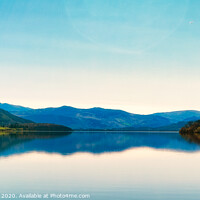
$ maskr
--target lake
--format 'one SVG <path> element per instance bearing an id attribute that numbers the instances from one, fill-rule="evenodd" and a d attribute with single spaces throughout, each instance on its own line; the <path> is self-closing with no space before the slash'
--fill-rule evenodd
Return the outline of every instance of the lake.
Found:
<path id="1" fill-rule="evenodd" d="M 175 132 L 73 132 L 65 135 L 47 134 L 42 133 L 34 135 L 8 135 L 0 136 L 0 187 L 1 197 L 11 197 L 17 199 L 44 199 L 44 197 L 51 199 L 73 199 L 77 198 L 97 200 L 126 200 L 130 199 L 137 200 L 195 200 L 200 199 L 200 146 L 198 141 L 189 141 Z"/>

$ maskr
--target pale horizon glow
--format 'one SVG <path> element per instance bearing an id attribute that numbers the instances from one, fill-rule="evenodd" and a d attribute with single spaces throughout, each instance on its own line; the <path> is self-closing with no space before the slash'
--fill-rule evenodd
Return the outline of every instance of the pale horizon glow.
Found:
<path id="1" fill-rule="evenodd" d="M 54 0 L 50 1 L 28 0 L 14 1 L 1 0 L 0 5 L 0 68 L 1 72 L 0 85 L 1 92 L 0 102 L 34 108 L 59 107 L 65 105 L 80 108 L 87 108 L 98 107 L 123 110 L 138 114 L 149 114 L 157 112 L 162 112 L 184 110 L 200 110 L 200 96 L 199 92 L 200 84 L 200 59 L 199 55 L 200 49 L 200 24 L 198 20 L 200 16 L 199 10 L 200 2 L 195 0 L 184 0 L 180 1 L 168 0 L 159 1 L 149 0 L 103 0 L 99 1 L 81 0 Z"/>

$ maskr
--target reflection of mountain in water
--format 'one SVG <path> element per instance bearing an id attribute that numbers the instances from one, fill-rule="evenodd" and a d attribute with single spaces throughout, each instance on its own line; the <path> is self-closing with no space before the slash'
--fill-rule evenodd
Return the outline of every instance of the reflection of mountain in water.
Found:
<path id="1" fill-rule="evenodd" d="M 90 152 L 95 154 L 99 153 L 110 152 L 116 152 L 121 151 L 132 148 L 141 147 L 148 147 L 152 148 L 179 151 L 200 151 L 200 146 L 197 144 L 188 142 L 188 141 L 183 139 L 178 133 L 164 133 L 134 132 L 74 132 L 74 133 L 62 136 L 53 134 L 47 135 L 37 134 L 39 135 L 16 135 L 0 136 L 0 148 L 1 156 L 7 156 L 20 153 L 24 153 L 34 151 L 41 152 L 54 153 L 58 153 L 64 155 L 70 154 L 78 152 Z"/>
<path id="2" fill-rule="evenodd" d="M 26 142 L 29 142 L 36 139 L 50 139 L 65 136 L 72 133 L 68 132 L 28 132 L 24 133 L 20 133 L 16 134 L 17 133 L 12 134 L 2 135 L 0 137 L 0 156 L 2 151 L 9 149 L 16 146 L 17 144 L 21 145 Z"/>

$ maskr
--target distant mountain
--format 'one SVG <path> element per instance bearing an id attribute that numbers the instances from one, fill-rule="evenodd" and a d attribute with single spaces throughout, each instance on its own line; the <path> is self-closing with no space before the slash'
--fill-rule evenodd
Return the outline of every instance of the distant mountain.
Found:
<path id="1" fill-rule="evenodd" d="M 38 109 L 25 111 L 21 112 L 13 112 L 21 117 L 40 123 L 53 123 L 68 126 L 74 129 L 117 129 L 127 127 L 154 127 L 165 126 L 170 124 L 169 120 L 163 117 L 154 115 L 143 115 L 133 114 L 120 110 L 105 109 L 101 108 L 82 109 L 72 108 L 74 107 L 62 106 L 64 107 L 54 108 Z"/>
<path id="2" fill-rule="evenodd" d="M 189 122 L 185 121 L 179 121 L 181 122 L 174 123 L 167 126 L 162 126 L 154 129 L 154 131 L 178 131 Z"/>
<path id="3" fill-rule="evenodd" d="M 178 131 L 188 123 L 189 122 L 183 121 L 180 122 L 171 124 L 164 126 L 157 127 L 153 128 L 149 127 L 132 127 L 122 128 L 119 130 L 124 131 Z"/>
<path id="4" fill-rule="evenodd" d="M 126 112 L 121 110 L 105 109 L 101 108 L 81 109 L 76 108 L 68 106 L 64 106 L 56 108 L 33 109 L 20 106 L 16 106 L 7 104 L 6 105 L 9 109 L 11 113 L 23 118 L 39 123 L 52 123 L 62 125 L 76 129 L 84 129 L 97 130 L 101 129 L 108 130 L 106 129 L 135 130 L 178 130 L 182 127 L 189 121 L 195 121 L 200 119 L 200 111 L 191 110 L 185 111 L 179 111 L 158 113 L 147 115 L 134 114 Z"/>
<path id="5" fill-rule="evenodd" d="M 0 109 L 7 110 L 5 111 L 11 112 L 24 111 L 31 110 L 31 108 L 21 106 L 15 105 L 4 103 L 0 103 Z"/>
<path id="6" fill-rule="evenodd" d="M 7 111 L 0 109 L 0 126 L 4 125 L 8 125 L 18 123 L 32 123 L 32 121 L 25 119 L 23 119 L 10 113 Z"/>
<path id="7" fill-rule="evenodd" d="M 195 121 L 199 119 L 200 119 L 200 111 L 191 110 L 188 110 L 184 111 L 180 111 L 168 112 L 160 113 L 156 113 L 153 115 L 164 117 L 168 119 L 172 123 L 176 123 L 182 121 Z"/>

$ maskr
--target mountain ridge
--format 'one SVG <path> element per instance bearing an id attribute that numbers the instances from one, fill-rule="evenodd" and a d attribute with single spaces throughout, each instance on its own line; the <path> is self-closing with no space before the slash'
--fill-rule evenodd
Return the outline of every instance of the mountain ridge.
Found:
<path id="1" fill-rule="evenodd" d="M 37 123 L 52 123 L 67 126 L 77 130 L 81 129 L 86 130 L 90 129 L 95 130 L 126 129 L 126 128 L 134 130 L 142 129 L 149 130 L 161 129 L 172 130 L 179 130 L 186 122 L 190 121 L 194 121 L 200 119 L 200 111 L 194 110 L 187 110 L 167 112 L 160 112 L 146 115 L 130 113 L 122 110 L 116 109 L 107 109 L 99 107 L 95 107 L 87 109 L 81 108 L 75 108 L 70 106 L 52 107 L 36 109 L 27 108 L 22 106 L 18 106 L 7 104 L 7 105 L 11 111 L 11 113 L 23 118 L 33 121 Z M 2 104 L 0 104 L 1 109 Z"/>
<path id="2" fill-rule="evenodd" d="M 9 112 L 14 111 L 20 111 L 31 110 L 31 108 L 18 105 L 16 105 L 5 103 L 0 103 L 0 108 Z"/>
<path id="3" fill-rule="evenodd" d="M 200 111 L 196 110 L 177 110 L 173 111 L 159 112 L 148 114 L 141 114 L 133 113 L 126 111 L 125 111 L 121 109 L 114 109 L 99 107 L 83 108 L 78 108 L 70 106 L 65 105 L 56 107 L 52 107 L 36 108 L 32 108 L 19 105 L 10 104 L 6 103 L 0 103 L 0 109 L 3 109 L 3 108 L 1 107 L 6 106 L 11 108 L 9 110 L 4 109 L 5 110 L 7 111 L 12 110 L 14 113 L 14 111 L 18 111 L 18 107 L 19 108 L 22 110 L 39 110 L 50 109 L 54 109 L 69 108 L 77 110 L 86 110 L 97 109 L 106 110 L 121 111 L 132 114 L 139 115 L 158 115 L 171 113 L 171 114 L 175 113 L 192 112 L 200 113 Z"/>

